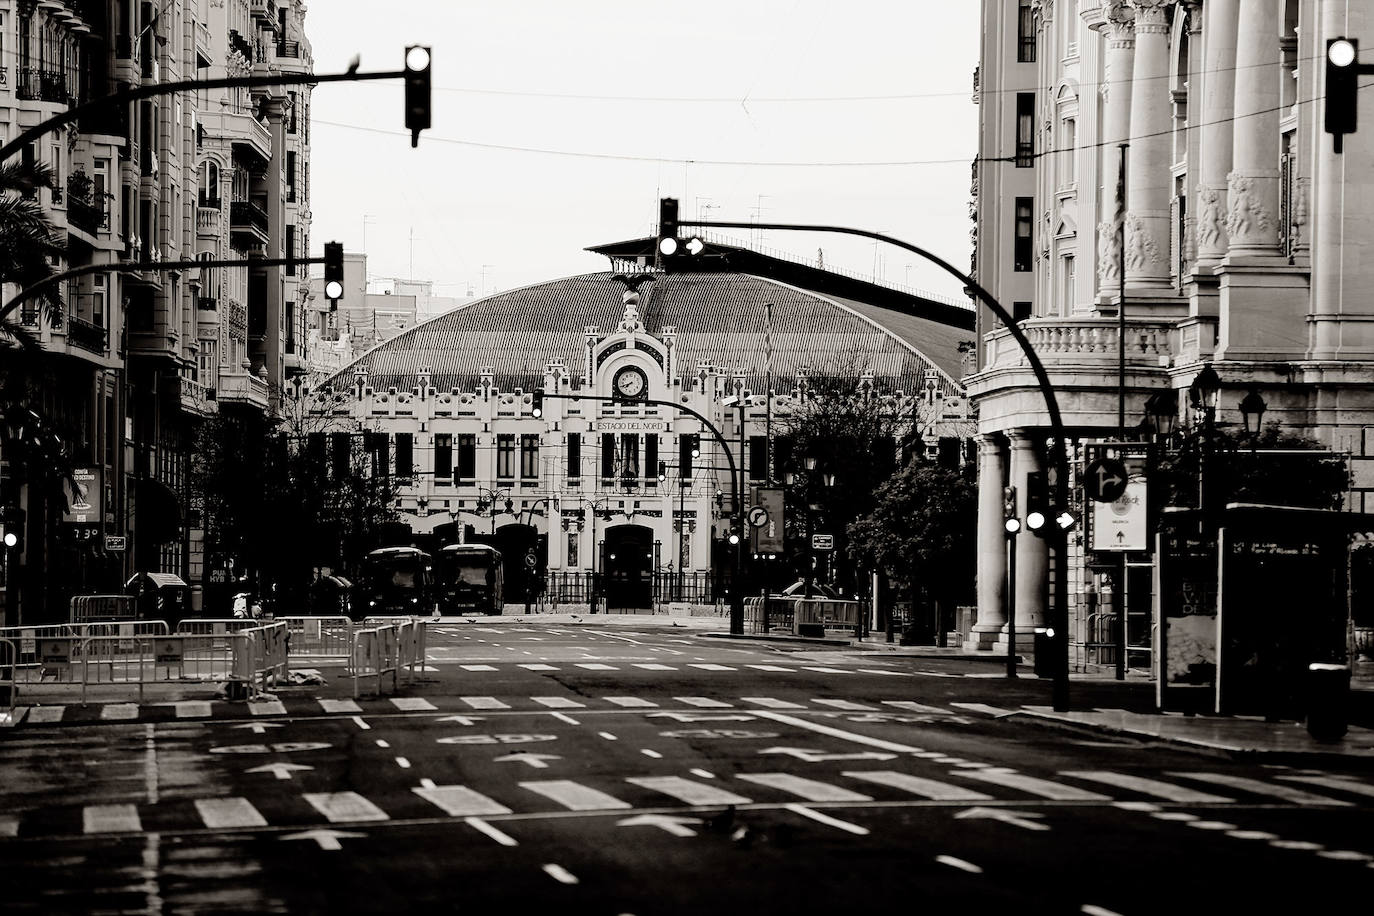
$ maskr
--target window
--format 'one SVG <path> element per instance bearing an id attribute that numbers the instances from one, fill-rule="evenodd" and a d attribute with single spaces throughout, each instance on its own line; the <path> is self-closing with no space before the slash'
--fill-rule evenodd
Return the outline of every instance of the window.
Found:
<path id="1" fill-rule="evenodd" d="M 1071 314 L 1076 300 L 1076 260 L 1074 256 L 1070 255 L 1063 258 L 1062 269 L 1062 303 L 1060 311 L 1061 316 Z"/>
<path id="2" fill-rule="evenodd" d="M 295 258 L 296 254 L 295 225 L 289 223 L 285 228 L 285 237 L 284 241 L 285 255 L 288 260 L 285 272 L 287 276 L 296 276 L 296 271 Z"/>
<path id="3" fill-rule="evenodd" d="M 748 441 L 748 479 L 752 481 L 765 481 L 768 476 L 768 467 L 767 440 L 766 436 L 749 436 Z"/>
<path id="4" fill-rule="evenodd" d="M 106 328 L 106 297 L 107 293 L 106 278 L 103 274 L 97 274 L 92 277 L 91 310 L 90 319 L 93 324 L 101 328 Z"/>
<path id="5" fill-rule="evenodd" d="M 288 91 L 288 106 L 289 116 L 287 122 L 287 134 L 295 134 L 297 131 L 297 93 L 294 91 Z"/>
<path id="6" fill-rule="evenodd" d="M 457 470 L 457 477 L 462 480 L 469 481 L 476 480 L 476 436 L 472 434 L 459 434 L 458 439 Z"/>
<path id="7" fill-rule="evenodd" d="M 1076 170 L 1076 120 L 1072 118 L 1066 118 L 1062 120 L 1060 145 L 1061 173 L 1062 177 L 1060 183 L 1060 188 L 1069 188 L 1075 184 L 1077 179 Z"/>
<path id="8" fill-rule="evenodd" d="M 522 480 L 536 480 L 539 476 L 539 434 L 522 434 L 520 444 L 520 475 Z"/>
<path id="9" fill-rule="evenodd" d="M 636 479 L 640 477 L 640 463 L 639 434 L 622 434 L 619 467 L 620 474 L 622 478 Z"/>
<path id="10" fill-rule="evenodd" d="M 657 478 L 658 470 L 658 435 L 653 433 L 645 434 L 644 461 L 645 475 L 648 479 L 646 482 L 647 486 L 656 487 L 658 482 Z"/>
<path id="11" fill-rule="evenodd" d="M 198 369 L 201 382 L 208 387 L 215 387 L 217 379 L 218 353 L 219 340 L 212 338 L 201 338 L 200 343 L 200 350 L 198 356 Z M 323 438 L 321 438 L 319 465 L 323 468 L 324 460 L 324 451 Z"/>
<path id="12" fill-rule="evenodd" d="M 565 564 L 565 568 L 576 568 L 579 564 L 579 536 L 578 532 L 569 532 L 567 538 L 567 554 Z"/>
<path id="13" fill-rule="evenodd" d="M 413 476 L 413 438 L 411 433 L 397 433 L 395 439 L 395 472 L 398 477 L 407 478 Z"/>
<path id="14" fill-rule="evenodd" d="M 289 149 L 286 153 L 286 163 L 285 161 L 287 197 L 286 198 L 288 202 L 295 202 L 296 196 L 297 151 Z"/>
<path id="15" fill-rule="evenodd" d="M 327 443 L 325 434 L 320 432 L 312 432 L 307 435 L 307 456 L 312 467 L 321 468 L 325 467 Z"/>
<path id="16" fill-rule="evenodd" d="M 366 432 L 365 437 L 365 446 L 371 458 L 372 467 L 371 471 L 373 477 L 390 476 L 389 446 L 390 438 L 388 434 L 381 432 Z"/>
<path id="17" fill-rule="evenodd" d="M 1033 239 L 1032 235 L 1033 223 L 1033 197 L 1016 197 L 1015 202 L 1014 270 L 1018 272 L 1027 272 L 1032 270 L 1033 252 Z"/>
<path id="18" fill-rule="evenodd" d="M 503 434 L 497 436 L 497 460 L 496 471 L 498 479 L 507 480 L 513 480 L 515 471 L 515 438 L 513 434 Z"/>
<path id="19" fill-rule="evenodd" d="M 1032 317 L 1033 305 L 1031 301 L 1013 301 L 1012 317 L 1014 322 L 1019 323 Z"/>
<path id="20" fill-rule="evenodd" d="M 447 479 L 452 477 L 453 445 L 453 438 L 451 434 L 434 434 L 434 475 L 436 479 Z"/>
<path id="21" fill-rule="evenodd" d="M 1019 92 L 1016 96 L 1016 134 L 1015 167 L 1020 168 L 1028 168 L 1033 166 L 1034 152 L 1035 119 L 1034 115 L 1035 103 L 1035 92 Z"/>
<path id="22" fill-rule="evenodd" d="M 614 433 L 603 433 L 601 437 L 601 476 L 605 482 L 609 482 L 615 477 L 615 458 L 616 454 L 615 437 Z"/>
<path id="23" fill-rule="evenodd" d="M 1018 37 L 1017 62 L 1036 62 L 1036 33 L 1031 0 L 1019 0 L 1018 9 Z"/>
<path id="24" fill-rule="evenodd" d="M 351 475 L 351 436 L 347 433 L 333 433 L 331 437 L 334 479 L 338 481 L 347 480 Z"/>
<path id="25" fill-rule="evenodd" d="M 567 477 L 570 481 L 577 480 L 581 477 L 581 433 L 568 433 L 567 438 Z"/>

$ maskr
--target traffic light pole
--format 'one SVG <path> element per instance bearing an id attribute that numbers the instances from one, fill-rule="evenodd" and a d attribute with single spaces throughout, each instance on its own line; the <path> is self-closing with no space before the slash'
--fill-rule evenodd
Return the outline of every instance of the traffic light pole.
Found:
<path id="1" fill-rule="evenodd" d="M 729 467 L 734 492 L 742 493 L 743 482 L 728 444 L 718 428 L 703 415 L 691 408 L 679 403 L 651 398 L 637 398 L 632 403 L 669 407 L 692 416 L 701 422 L 711 433 L 725 454 Z M 743 542 L 742 527 L 734 551 L 732 577 L 730 619 L 730 634 L 743 635 L 743 584 L 741 580 Z M 601 395 L 544 392 L 543 397 L 547 399 L 586 400 L 616 403 L 628 403 L 623 399 Z M 742 503 L 735 507 L 743 525 Z"/>
<path id="2" fill-rule="evenodd" d="M 881 233 L 849 227 L 815 224 L 775 223 L 679 219 L 676 225 L 715 228 L 827 232 L 858 236 L 890 244 L 917 255 L 956 278 L 1000 319 L 1023 353 L 1035 376 L 1045 402 L 1053 441 L 1050 450 L 1051 465 L 1056 469 L 1055 502 L 1061 509 L 1068 506 L 1068 479 L 1067 440 L 1057 400 L 1048 374 L 1034 349 L 1014 319 L 992 295 L 973 279 L 936 255 L 918 246 Z M 1067 710 L 1069 703 L 1068 665 L 1067 554 L 1067 531 L 1054 524 L 1049 526 L 1056 555 L 1055 594 L 1052 622 L 1056 635 L 1056 648 L 1053 705 L 1057 711 Z"/>

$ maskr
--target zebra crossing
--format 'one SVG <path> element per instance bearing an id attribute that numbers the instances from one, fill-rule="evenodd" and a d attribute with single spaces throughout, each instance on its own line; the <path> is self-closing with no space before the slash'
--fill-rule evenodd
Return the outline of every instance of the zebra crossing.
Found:
<path id="1" fill-rule="evenodd" d="M 667 801 L 694 808 L 733 805 L 793 810 L 797 804 L 857 806 L 911 802 L 945 805 L 1079 803 L 1153 812 L 1156 817 L 1188 823 L 1197 817 L 1180 811 L 1161 811 L 1152 801 L 1217 808 L 1247 804 L 1346 807 L 1374 796 L 1374 786 L 1352 778 L 1279 774 L 1263 779 L 1222 772 L 1190 771 L 1162 773 L 1167 779 L 1106 770 L 1061 770 L 1051 777 L 1031 775 L 1000 766 L 923 776 L 896 769 L 847 770 L 809 777 L 786 772 L 738 772 L 727 778 L 693 769 L 692 778 L 676 775 L 527 779 L 479 789 L 465 785 L 435 785 L 430 781 L 374 799 L 355 791 L 307 792 L 275 798 L 270 806 L 275 822 L 247 797 L 236 796 L 83 806 L 67 826 L 71 832 L 87 835 L 129 834 L 149 830 L 235 830 L 306 825 L 323 820 L 330 824 L 359 824 L 446 816 L 452 818 L 555 815 L 570 812 L 590 814 L 664 807 Z M 48 835 L 63 826 L 49 813 L 20 811 L 0 818 L 0 839 Z M 1322 794 L 1284 784 L 1301 780 L 1322 787 Z M 40 815 L 32 826 L 25 818 Z"/>

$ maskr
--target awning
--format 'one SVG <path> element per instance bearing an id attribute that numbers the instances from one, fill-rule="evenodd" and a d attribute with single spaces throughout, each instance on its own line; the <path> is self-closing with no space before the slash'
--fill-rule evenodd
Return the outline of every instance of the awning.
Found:
<path id="1" fill-rule="evenodd" d="M 186 583 L 177 575 L 169 573 L 160 573 L 149 572 L 135 574 L 126 584 L 126 590 L 138 584 L 147 583 L 155 589 L 166 587 L 188 587 Z"/>
<path id="2" fill-rule="evenodd" d="M 136 478 L 134 490 L 133 525 L 138 536 L 145 537 L 155 543 L 164 543 L 178 539 L 181 534 L 182 516 L 180 502 L 175 492 L 156 478 Z"/>

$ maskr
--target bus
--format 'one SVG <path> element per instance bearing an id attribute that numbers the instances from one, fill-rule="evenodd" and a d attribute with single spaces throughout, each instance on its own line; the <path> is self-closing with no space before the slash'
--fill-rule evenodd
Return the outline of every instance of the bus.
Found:
<path id="1" fill-rule="evenodd" d="M 453 544 L 442 547 L 438 552 L 436 566 L 437 598 L 441 613 L 459 615 L 469 611 L 499 616 L 503 610 L 504 599 L 503 590 L 504 581 L 502 553 L 493 546 L 481 544 Z"/>
<path id="2" fill-rule="evenodd" d="M 350 615 L 356 620 L 369 616 L 428 614 L 436 609 L 432 557 L 427 553 L 414 547 L 388 547 L 371 551 L 364 559 L 355 589 Z"/>

